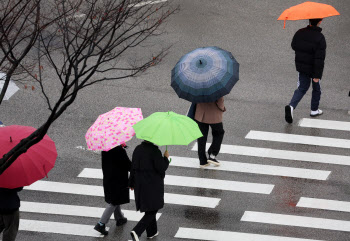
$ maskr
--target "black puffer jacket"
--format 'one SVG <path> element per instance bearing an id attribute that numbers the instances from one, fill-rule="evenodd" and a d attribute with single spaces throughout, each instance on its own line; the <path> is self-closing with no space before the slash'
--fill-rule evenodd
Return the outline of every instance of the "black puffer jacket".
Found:
<path id="1" fill-rule="evenodd" d="M 305 74 L 311 78 L 317 78 L 321 79 L 323 74 L 324 65 L 324 61 L 326 56 L 326 41 L 324 35 L 320 32 L 323 30 L 319 27 L 313 26 L 308 26 L 304 28 L 297 31 L 293 38 L 291 46 L 295 52 L 295 62 L 297 71 L 301 73 Z"/>
<path id="2" fill-rule="evenodd" d="M 22 187 L 20 188 L 12 189 L 0 188 L 0 214 L 10 214 L 18 210 L 20 206 L 20 200 L 17 193 L 23 189 Z"/>

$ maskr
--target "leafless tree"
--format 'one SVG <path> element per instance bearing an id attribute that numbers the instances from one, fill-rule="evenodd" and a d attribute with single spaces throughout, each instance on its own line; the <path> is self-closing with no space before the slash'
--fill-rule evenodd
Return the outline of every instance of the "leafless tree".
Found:
<path id="1" fill-rule="evenodd" d="M 6 77 L 4 85 L 0 93 L 0 104 L 1 104 L 7 90 L 11 78 L 15 76 L 15 75 L 19 77 L 23 73 L 31 73 L 36 65 L 34 63 L 28 56 L 37 42 L 38 37 L 43 30 L 51 25 L 60 18 L 74 14 L 74 10 L 78 8 L 82 0 L 76 1 L 74 5 L 60 12 L 60 15 L 52 15 L 52 10 L 56 7 L 54 2 L 39 0 L 2 0 L 0 7 L 0 71 L 6 73 Z"/>
<path id="2" fill-rule="evenodd" d="M 132 77 L 142 73 L 147 69 L 159 63 L 166 54 L 169 48 L 161 48 L 155 53 L 146 58 L 133 61 L 126 64 L 123 56 L 162 33 L 160 26 L 173 14 L 177 11 L 179 7 L 171 7 L 166 1 L 158 1 L 158 4 L 147 4 L 140 0 L 84 0 L 80 5 L 74 15 L 63 14 L 76 4 L 76 0 L 55 0 L 56 7 L 52 14 L 58 16 L 62 16 L 46 29 L 49 33 L 45 37 L 42 30 L 39 34 L 40 47 L 38 56 L 39 68 L 39 73 L 34 76 L 47 103 L 50 113 L 46 121 L 33 133 L 22 141 L 0 159 L 0 174 L 14 162 L 16 158 L 42 139 L 52 124 L 75 100 L 79 91 L 98 82 L 116 80 Z M 60 95 L 55 98 L 50 94 L 41 73 L 43 64 L 55 72 L 56 76 L 51 78 L 55 79 L 60 87 Z"/>

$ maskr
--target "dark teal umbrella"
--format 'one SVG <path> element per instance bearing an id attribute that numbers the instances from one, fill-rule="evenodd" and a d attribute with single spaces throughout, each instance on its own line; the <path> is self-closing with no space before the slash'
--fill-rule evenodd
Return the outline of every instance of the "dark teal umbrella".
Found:
<path id="1" fill-rule="evenodd" d="M 239 79 L 239 64 L 235 59 L 231 53 L 220 48 L 216 47 L 202 47 L 204 48 L 199 48 L 183 56 L 178 62 L 172 70 L 171 85 L 179 97 L 194 103 L 210 102 L 214 102 L 221 97 L 228 94 Z"/>

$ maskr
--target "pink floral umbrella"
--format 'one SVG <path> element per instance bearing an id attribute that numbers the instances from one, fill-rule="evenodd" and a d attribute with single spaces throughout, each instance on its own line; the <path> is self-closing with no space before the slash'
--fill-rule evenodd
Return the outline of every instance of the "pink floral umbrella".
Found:
<path id="1" fill-rule="evenodd" d="M 142 113 L 140 108 L 134 108 L 116 107 L 116 108 L 106 113 L 99 116 L 95 122 L 89 129 L 86 134 L 85 137 L 87 143 L 88 149 L 93 150 L 108 151 L 115 147 L 119 145 L 124 144 L 132 138 L 135 134 L 134 129 L 131 127 L 139 121 L 143 119 Z"/>

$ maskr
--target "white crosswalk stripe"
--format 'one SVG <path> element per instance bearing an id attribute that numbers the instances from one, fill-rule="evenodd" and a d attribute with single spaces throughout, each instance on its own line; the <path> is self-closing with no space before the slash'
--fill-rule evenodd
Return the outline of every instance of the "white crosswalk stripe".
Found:
<path id="1" fill-rule="evenodd" d="M 325 129 L 337 130 L 346 131 L 350 131 L 350 122 L 340 121 L 326 120 L 316 119 L 304 118 L 299 121 L 298 125 L 302 127 L 316 128 Z"/>
<path id="2" fill-rule="evenodd" d="M 43 221 L 35 220 L 21 219 L 20 222 L 19 230 L 26 231 L 38 232 L 47 233 L 61 234 L 78 236 L 93 237 L 100 237 L 100 238 L 104 237 L 98 232 L 93 229 L 91 225 L 87 225 L 70 223 L 57 222 Z"/>
<path id="3" fill-rule="evenodd" d="M 350 147 L 350 140 L 346 139 L 331 138 L 314 136 L 300 135 L 281 133 L 270 132 L 258 131 L 250 131 L 246 136 L 247 139 L 262 140 L 276 142 L 278 142 L 300 144 L 331 147 L 344 148 L 349 149 Z"/>
<path id="4" fill-rule="evenodd" d="M 347 221 L 331 219 L 320 218 L 290 215 L 278 214 L 274 213 L 258 212 L 246 211 L 241 219 L 241 221 L 261 223 L 281 225 L 290 226 L 302 227 L 311 228 L 331 230 L 340 231 L 350 232 L 350 221 Z"/>
<path id="5" fill-rule="evenodd" d="M 60 182 L 44 181 L 38 181 L 23 189 L 29 190 L 50 192 L 70 194 L 86 195 L 91 196 L 96 196 L 103 197 L 104 195 L 103 187 L 101 186 L 88 185 L 67 183 Z M 176 194 L 170 193 L 165 193 L 164 198 L 166 203 L 173 204 L 191 206 L 203 207 L 210 208 L 214 208 L 218 206 L 221 199 L 217 198 L 206 197 L 189 195 Z M 134 193 L 130 191 L 130 198 L 134 200 Z"/>
<path id="6" fill-rule="evenodd" d="M 214 179 L 198 178 L 182 176 L 166 175 L 164 182 L 167 185 L 171 185 L 187 187 L 192 187 L 212 189 L 231 191 L 248 192 L 252 193 L 269 194 L 273 191 L 274 185 L 266 184 L 251 183 L 231 181 L 222 180 Z M 89 178 L 93 178 L 102 179 L 103 177 L 102 170 L 100 169 L 85 168 L 79 175 L 79 177 Z"/>
<path id="7" fill-rule="evenodd" d="M 308 208 L 319 209 L 337 211 L 346 212 L 350 212 L 350 202 L 333 200 L 321 199 L 303 197 L 302 196 L 297 204 L 297 207 L 303 207 Z"/>
<path id="8" fill-rule="evenodd" d="M 226 231 L 212 230 L 202 229 L 186 228 L 180 227 L 175 236 L 175 238 L 188 239 L 202 240 L 217 241 L 318 241 L 313 239 L 305 239 L 288 237 L 278 236 L 267 235 L 247 233 L 237 232 Z"/>
<path id="9" fill-rule="evenodd" d="M 221 146 L 220 153 L 238 155 L 249 156 L 265 158 L 270 158 L 286 160 L 293 160 L 309 162 L 320 163 L 333 164 L 350 166 L 350 156 L 335 155 L 318 153 L 310 152 L 305 152 L 284 150 L 280 150 L 276 149 L 255 147 L 235 145 L 231 145 L 223 144 Z M 196 142 L 191 151 L 198 151 L 198 145 Z M 211 143 L 207 143 L 207 151 L 209 147 L 210 147 Z"/>
<path id="10" fill-rule="evenodd" d="M 84 206 L 71 205 L 59 204 L 48 203 L 36 202 L 21 201 L 20 211 L 23 212 L 37 213 L 48 214 L 58 215 L 75 216 L 83 217 L 100 218 L 105 210 L 105 208 L 92 207 Z M 128 210 L 122 210 L 126 218 L 131 221 L 139 221 L 143 216 L 143 214 L 139 212 Z M 162 213 L 157 213 L 157 218 L 158 220 Z M 114 218 L 112 214 L 112 219 Z"/>
<path id="11" fill-rule="evenodd" d="M 266 158 L 350 166 L 350 156 L 336 155 L 246 146 L 222 144 L 220 153 L 256 157 L 261 161 Z M 241 219 L 242 222 L 248 222 L 328 230 L 350 232 L 350 221 L 303 216 L 251 211 L 245 211 Z M 310 169 L 282 166 L 225 161 L 219 160 L 222 166 L 216 167 L 211 166 L 206 169 L 220 171 L 246 173 L 257 175 L 266 175 L 274 177 L 288 177 L 327 181 L 332 171 L 324 170 Z M 274 188 L 273 183 L 269 184 L 245 182 L 198 177 L 175 175 L 166 175 L 164 181 L 165 185 L 193 188 L 199 188 L 270 195 Z M 174 238 L 183 239 L 222 241 L 318 241 L 314 239 L 309 239 L 271 235 L 251 232 L 236 232 L 232 230 L 220 230 L 198 229 L 183 227 L 179 228 Z M 63 204 L 22 201 L 20 212 L 92 218 L 100 218 L 105 208 Z M 331 138 L 259 131 L 251 131 L 246 135 L 247 139 L 311 145 L 342 148 L 349 148 L 350 140 L 344 139 Z M 70 223 L 21 219 L 20 230 L 51 233 L 89 237 L 104 237 L 93 229 L 93 225 L 85 225 Z M 102 186 L 46 181 L 39 181 L 24 189 L 36 191 L 103 197 L 104 193 Z M 165 193 L 165 202 L 171 204 L 215 209 L 220 204 L 221 198 Z M 309 208 L 350 213 L 350 202 L 305 197 L 301 197 L 295 208 Z M 342 131 L 349 131 L 349 123 L 341 122 L 309 119 L 305 118 L 300 121 L 300 127 L 318 128 Z M 200 169 L 198 158 L 171 156 L 172 160 L 170 167 L 194 168 Z M 102 169 L 91 168 L 84 168 L 77 177 L 84 178 L 103 179 Z M 122 210 L 129 221 L 139 221 L 144 214 L 131 210 Z M 193 146 L 192 151 L 198 151 L 197 143 Z M 130 198 L 134 200 L 134 193 L 130 191 Z M 163 214 L 157 213 L 157 220 Z M 206 143 L 208 148 L 211 143 Z"/>
<path id="12" fill-rule="evenodd" d="M 298 178 L 303 178 L 317 180 L 327 180 L 332 171 L 316 170 L 312 169 L 296 168 L 280 166 L 265 165 L 257 164 L 245 163 L 217 160 L 222 164 L 218 167 L 211 166 L 206 169 L 211 169 L 223 171 L 240 172 L 247 173 L 268 175 L 277 176 L 291 177 Z M 184 157 L 172 156 L 171 166 L 185 167 L 194 168 L 199 168 L 199 162 L 197 158 L 190 158 Z"/>

